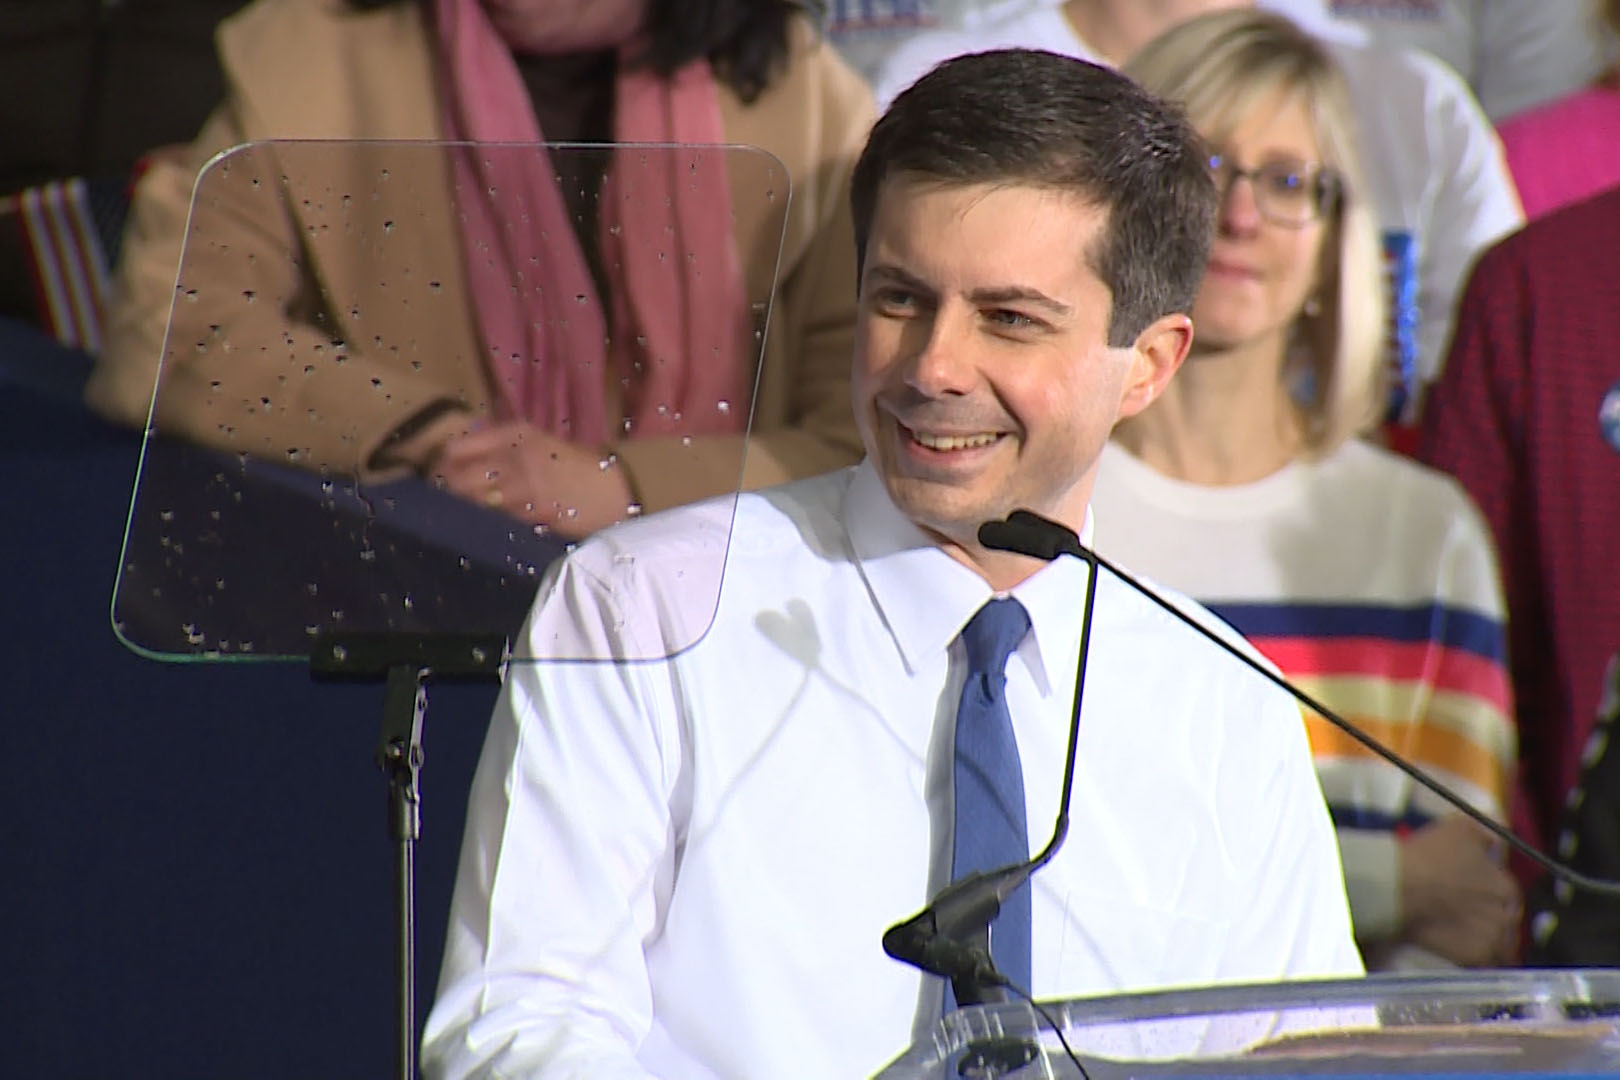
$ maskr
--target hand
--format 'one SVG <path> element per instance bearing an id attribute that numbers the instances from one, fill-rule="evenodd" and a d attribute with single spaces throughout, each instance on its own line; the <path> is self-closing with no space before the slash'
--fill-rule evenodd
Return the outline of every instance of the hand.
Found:
<path id="1" fill-rule="evenodd" d="M 1402 938 L 1463 966 L 1480 967 L 1512 963 L 1517 950 L 1522 901 L 1518 884 L 1505 868 L 1497 842 L 1474 822 L 1462 815 L 1444 818 L 1418 829 L 1400 843 Z"/>
<path id="2" fill-rule="evenodd" d="M 580 538 L 634 513 L 632 492 L 622 470 L 610 453 L 576 445 L 521 421 L 479 428 L 451 438 L 425 469 L 427 475 L 458 495 L 502 510 L 530 523 L 542 525 L 571 540 Z"/>

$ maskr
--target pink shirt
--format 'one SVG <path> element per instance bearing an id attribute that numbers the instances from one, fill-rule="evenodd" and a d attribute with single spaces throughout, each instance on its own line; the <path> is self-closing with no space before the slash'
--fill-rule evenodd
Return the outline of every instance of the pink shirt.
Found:
<path id="1" fill-rule="evenodd" d="M 1509 167 L 1519 191 L 1527 219 L 1532 219 L 1620 184 L 1620 83 L 1613 79 L 1503 121 L 1498 128 Z"/>

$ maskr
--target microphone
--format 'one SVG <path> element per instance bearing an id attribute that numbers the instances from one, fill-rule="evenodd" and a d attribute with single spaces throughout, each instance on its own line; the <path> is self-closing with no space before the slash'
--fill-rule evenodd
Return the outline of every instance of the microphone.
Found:
<path id="1" fill-rule="evenodd" d="M 1071 553 L 1093 564 L 1086 591 L 1061 798 L 1052 837 L 1040 852 L 1027 861 L 969 875 L 943 888 L 920 913 L 887 929 L 881 941 L 888 956 L 950 980 L 957 1005 L 964 1006 L 1007 1000 L 1001 989 L 1011 985 L 995 967 L 989 950 L 989 926 L 999 913 L 1002 901 L 1055 856 L 1067 833 L 1096 587 L 1096 564 L 1070 533 L 1073 550 L 1055 550 L 1044 558 L 1049 561 L 1061 553 Z M 1035 531 L 1015 522 L 1009 526 L 1017 537 L 1033 536 Z M 999 522 L 982 525 L 979 536 L 983 543 L 985 530 L 1004 526 Z M 1042 535 L 1054 537 L 1047 529 Z"/>
<path id="2" fill-rule="evenodd" d="M 1620 881 L 1590 877 L 1552 858 L 1482 812 L 1449 787 L 1357 727 L 1325 705 L 1235 646 L 1126 572 L 1081 543 L 1072 529 L 1027 510 L 1016 510 L 1003 521 L 985 522 L 978 531 L 979 542 L 988 548 L 1050 561 L 1067 554 L 1090 564 L 1093 589 L 1099 566 L 1150 600 L 1334 725 L 1347 735 L 1473 820 L 1501 841 L 1559 879 L 1593 894 L 1620 898 Z M 1089 590 L 1085 632 L 1090 628 Z"/>

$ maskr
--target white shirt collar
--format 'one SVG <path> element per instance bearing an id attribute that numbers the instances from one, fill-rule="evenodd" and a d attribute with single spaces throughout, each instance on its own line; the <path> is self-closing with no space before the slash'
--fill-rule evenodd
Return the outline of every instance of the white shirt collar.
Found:
<path id="1" fill-rule="evenodd" d="M 947 649 L 972 617 L 995 593 L 981 576 L 944 552 L 932 539 L 895 507 L 870 459 L 857 468 L 844 500 L 843 519 L 859 569 L 910 673 L 915 674 L 928 658 Z M 1059 664 L 1070 663 L 1078 648 L 1080 621 L 1074 617 L 1083 603 L 1088 569 L 1080 560 L 1061 557 L 1009 591 L 1028 611 L 1033 631 L 1018 648 L 1042 696 L 1051 693 L 1053 684 L 1044 655 L 1051 654 Z M 1089 506 L 1080 538 L 1089 547 L 1094 527 Z"/>

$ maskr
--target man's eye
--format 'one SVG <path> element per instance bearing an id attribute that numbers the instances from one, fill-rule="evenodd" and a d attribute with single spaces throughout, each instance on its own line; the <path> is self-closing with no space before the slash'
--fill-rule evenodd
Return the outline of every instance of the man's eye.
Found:
<path id="1" fill-rule="evenodd" d="M 907 310 L 915 306 L 915 294 L 903 289 L 893 288 L 881 288 L 874 294 L 874 299 L 877 306 L 887 311 Z"/>
<path id="2" fill-rule="evenodd" d="M 987 313 L 988 320 L 999 327 L 1010 329 L 1026 329 L 1033 328 L 1039 325 L 1037 321 L 1020 312 L 1006 309 L 998 309 Z"/>

